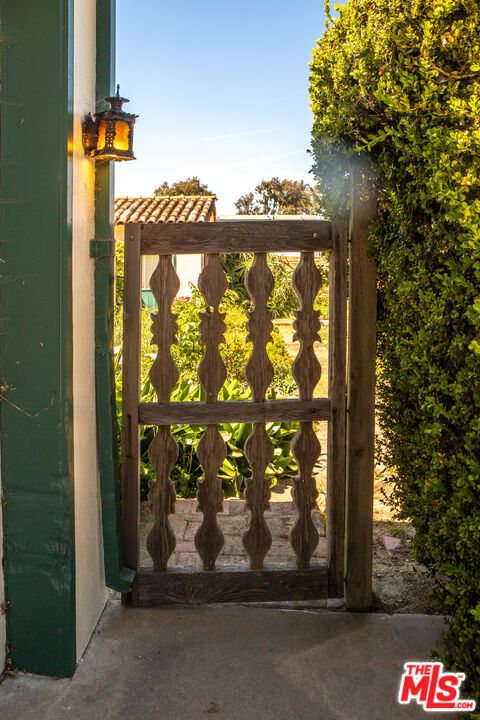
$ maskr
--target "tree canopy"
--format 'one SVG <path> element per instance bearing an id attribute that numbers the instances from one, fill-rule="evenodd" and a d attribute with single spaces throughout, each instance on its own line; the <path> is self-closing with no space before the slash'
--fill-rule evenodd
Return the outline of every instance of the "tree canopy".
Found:
<path id="1" fill-rule="evenodd" d="M 182 180 L 171 183 L 165 181 L 154 190 L 155 195 L 175 196 L 186 195 L 184 196 L 205 195 L 216 196 L 214 192 L 210 190 L 207 184 L 201 182 L 198 176 L 193 176 Z"/>
<path id="2" fill-rule="evenodd" d="M 294 215 L 307 214 L 316 214 L 318 203 L 316 195 L 312 187 L 303 181 L 285 179 L 281 180 L 277 177 L 273 177 L 269 180 L 264 180 L 255 187 L 254 192 L 250 192 L 243 195 L 236 201 L 235 206 L 239 215 L 257 215 L 290 214 Z"/>

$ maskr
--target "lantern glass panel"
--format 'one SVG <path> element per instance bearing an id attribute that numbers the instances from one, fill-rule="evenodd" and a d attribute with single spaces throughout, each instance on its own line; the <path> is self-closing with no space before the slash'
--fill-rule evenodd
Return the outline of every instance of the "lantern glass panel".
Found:
<path id="1" fill-rule="evenodd" d="M 98 139 L 97 143 L 96 154 L 104 150 L 106 143 L 106 130 L 107 124 L 105 120 L 100 120 L 98 124 Z"/>
<path id="2" fill-rule="evenodd" d="M 118 120 L 115 123 L 115 128 L 114 149 L 121 151 L 128 151 L 130 143 L 130 126 L 127 122 Z"/>

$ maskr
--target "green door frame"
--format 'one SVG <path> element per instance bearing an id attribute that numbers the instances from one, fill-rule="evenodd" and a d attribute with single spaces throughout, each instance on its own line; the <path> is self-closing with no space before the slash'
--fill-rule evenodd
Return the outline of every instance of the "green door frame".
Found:
<path id="1" fill-rule="evenodd" d="M 75 544 L 73 468 L 72 355 L 72 201 L 73 27 L 74 0 L 46 0 L 40 4 L 27 0 L 4 0 L 0 6 L 1 54 L 0 231 L 2 275 L 0 346 L 2 396 L 0 406 L 1 476 L 3 492 L 4 562 L 6 598 L 8 602 L 7 637 L 13 666 L 34 673 L 68 677 L 73 674 L 76 664 Z M 127 593 L 134 574 L 123 567 L 120 543 L 113 364 L 113 171 L 108 164 L 96 167 L 96 237 L 91 248 L 95 261 L 97 419 L 106 581 L 108 586 Z M 97 0 L 97 109 L 113 89 L 115 49 L 115 0 Z"/>
<path id="2" fill-rule="evenodd" d="M 7 635 L 14 666 L 32 672 L 60 676 L 72 675 L 76 662 L 75 549 L 72 432 L 72 217 L 71 158 L 73 86 L 73 0 L 50 0 L 38 3 L 27 0 L 2 0 L 0 14 L 2 36 L 0 65 L 2 94 L 0 160 L 1 173 L 0 228 L 2 274 L 0 347 L 3 389 L 0 416 L 3 503 L 5 588 L 8 604 Z"/>

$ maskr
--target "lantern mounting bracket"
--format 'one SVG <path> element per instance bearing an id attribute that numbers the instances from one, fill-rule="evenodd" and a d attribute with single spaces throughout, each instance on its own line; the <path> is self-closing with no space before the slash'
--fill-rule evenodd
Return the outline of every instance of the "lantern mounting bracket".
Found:
<path id="1" fill-rule="evenodd" d="M 82 142 L 85 156 L 91 157 L 96 149 L 98 140 L 98 126 L 96 120 L 93 118 L 91 113 L 87 113 L 84 117 L 82 123 Z"/>

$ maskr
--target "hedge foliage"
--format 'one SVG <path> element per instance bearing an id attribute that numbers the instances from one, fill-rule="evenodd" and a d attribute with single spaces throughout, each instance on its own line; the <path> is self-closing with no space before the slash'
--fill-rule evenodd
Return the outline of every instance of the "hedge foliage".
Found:
<path id="1" fill-rule="evenodd" d="M 380 215 L 374 226 L 372 251 L 378 263 L 379 303 L 378 347 L 381 366 L 378 392 L 383 438 L 383 455 L 393 472 L 395 505 L 401 518 L 411 518 L 416 529 L 415 547 L 419 559 L 431 567 L 439 581 L 439 599 L 450 618 L 445 659 L 449 667 L 466 672 L 469 694 L 480 698 L 480 336 L 480 6 L 477 0 L 352 0 L 338 8 L 314 51 L 310 89 L 314 120 L 312 149 L 325 212 L 342 216 L 347 209 L 348 170 L 353 155 L 369 155 L 380 198 Z"/>

